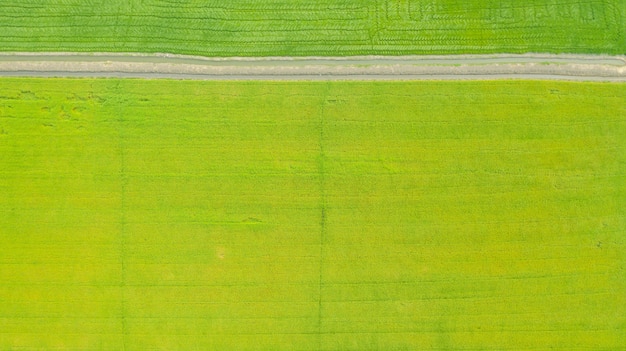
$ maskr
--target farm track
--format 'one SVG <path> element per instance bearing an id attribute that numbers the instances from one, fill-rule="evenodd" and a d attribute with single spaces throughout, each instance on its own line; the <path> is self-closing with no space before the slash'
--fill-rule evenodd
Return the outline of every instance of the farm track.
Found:
<path id="1" fill-rule="evenodd" d="M 318 57 L 275 57 L 253 58 L 242 57 L 222 58 L 165 54 L 69 53 L 0 53 L 0 76 L 25 77 L 104 77 L 158 79 L 235 80 L 441 80 L 540 79 L 594 81 L 626 81 L 626 56 L 532 54 L 512 55 L 388 56 Z"/>

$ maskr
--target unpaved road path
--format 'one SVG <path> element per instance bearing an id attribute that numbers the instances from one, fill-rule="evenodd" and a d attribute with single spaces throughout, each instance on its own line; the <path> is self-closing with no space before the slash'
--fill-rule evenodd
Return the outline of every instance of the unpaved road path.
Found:
<path id="1" fill-rule="evenodd" d="M 431 80 L 544 79 L 590 81 L 626 81 L 626 56 L 529 54 L 517 55 L 461 55 L 439 56 L 366 56 L 344 57 L 319 57 L 211 58 L 195 56 L 164 54 L 71 53 L 0 53 L 0 76 L 39 77 L 111 77 L 156 79 L 160 78 L 212 80 L 418 80 L 422 79 Z"/>

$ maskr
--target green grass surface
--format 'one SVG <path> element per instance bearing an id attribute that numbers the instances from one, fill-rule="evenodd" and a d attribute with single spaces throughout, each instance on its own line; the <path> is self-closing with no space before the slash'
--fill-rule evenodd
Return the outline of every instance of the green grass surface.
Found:
<path id="1" fill-rule="evenodd" d="M 5 79 L 0 80 L 0 350 L 621 350 L 626 340 L 626 137 L 626 84 L 543 82 L 219 82 L 64 79 Z"/>
<path id="2" fill-rule="evenodd" d="M 427 0 L 330 0 L 308 1 L 284 0 L 230 0 L 204 1 L 182 0 L 121 0 L 99 1 L 71 0 L 0 0 L 0 51 L 69 51 L 164 52 L 213 56 L 412 54 L 489 53 L 549 52 L 626 54 L 626 0 Z"/>

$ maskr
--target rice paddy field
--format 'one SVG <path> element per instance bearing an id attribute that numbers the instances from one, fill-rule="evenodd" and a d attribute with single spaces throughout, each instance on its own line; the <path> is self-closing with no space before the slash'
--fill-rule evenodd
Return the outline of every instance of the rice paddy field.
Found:
<path id="1" fill-rule="evenodd" d="M 162 52 L 211 56 L 276 56 L 385 54 L 517 53 L 526 52 L 626 54 L 626 0 L 617 0 L 335 0 L 300 1 L 288 0 L 222 0 L 206 1 L 184 0 L 99 1 L 93 0 L 36 0 L 20 1 L 0 0 L 0 51 Z"/>
<path id="2" fill-rule="evenodd" d="M 626 84 L 538 81 L 404 82 L 230 82 L 7 78 L 0 80 L 0 350 L 14 350 L 621 350 L 626 343 L 626 104 Z M 261 12 L 260 17 L 288 13 L 286 3 L 274 3 L 286 12 Z M 621 2 L 592 3 L 603 10 Z M 105 3 L 91 3 L 96 11 Z M 538 38 L 533 45 L 548 43 Z"/>

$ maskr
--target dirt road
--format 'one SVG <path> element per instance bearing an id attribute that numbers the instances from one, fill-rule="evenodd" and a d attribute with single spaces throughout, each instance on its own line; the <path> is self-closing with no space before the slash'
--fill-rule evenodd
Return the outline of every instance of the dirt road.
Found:
<path id="1" fill-rule="evenodd" d="M 210 58 L 193 56 L 164 54 L 66 53 L 0 53 L 0 76 L 63 77 L 111 77 L 157 79 L 161 78 L 213 80 L 426 80 L 456 79 L 465 80 L 509 79 L 545 79 L 591 81 L 626 81 L 626 56 L 532 54 L 516 55 L 462 55 L 440 56 L 396 56 L 322 57 Z"/>

